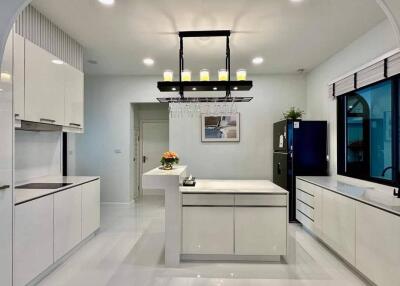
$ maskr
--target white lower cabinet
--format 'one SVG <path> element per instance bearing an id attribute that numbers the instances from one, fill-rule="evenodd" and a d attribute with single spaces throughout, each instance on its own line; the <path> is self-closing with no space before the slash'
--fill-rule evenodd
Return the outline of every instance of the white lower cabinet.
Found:
<path id="1" fill-rule="evenodd" d="M 328 191 L 323 192 L 322 233 L 322 239 L 333 249 L 345 259 L 353 265 L 355 262 L 355 234 L 356 222 L 355 218 L 356 212 L 356 201 L 335 193 Z"/>
<path id="2" fill-rule="evenodd" d="M 234 254 L 234 249 L 233 236 L 234 232 L 233 217 L 233 207 L 199 207 L 183 207 L 182 216 L 183 216 L 182 229 L 182 254 Z"/>
<path id="3" fill-rule="evenodd" d="M 95 180 L 97 181 L 90 182 L 81 186 L 82 192 L 82 239 L 86 238 L 100 227 L 100 180 Z"/>
<path id="4" fill-rule="evenodd" d="M 240 255 L 286 255 L 286 243 L 287 221 L 287 211 L 286 207 L 236 207 L 235 212 L 235 254 Z"/>
<path id="5" fill-rule="evenodd" d="M 55 261 L 59 259 L 67 253 L 80 242 L 82 237 L 81 192 L 81 187 L 80 186 L 54 194 L 54 259 Z"/>
<path id="6" fill-rule="evenodd" d="M 398 285 L 400 280 L 400 246 L 399 242 L 400 234 L 400 217 L 391 214 L 361 203 L 357 203 L 356 210 L 356 219 L 357 223 L 356 228 L 356 266 L 359 271 L 363 273 L 372 281 L 378 285 L 383 286 L 387 286 Z"/>
<path id="7" fill-rule="evenodd" d="M 26 284 L 33 279 L 53 263 L 53 195 L 45 197 L 21 204 L 15 207 L 15 219 L 14 242 L 14 270 L 13 272 L 14 280 L 13 286 L 21 286 Z"/>

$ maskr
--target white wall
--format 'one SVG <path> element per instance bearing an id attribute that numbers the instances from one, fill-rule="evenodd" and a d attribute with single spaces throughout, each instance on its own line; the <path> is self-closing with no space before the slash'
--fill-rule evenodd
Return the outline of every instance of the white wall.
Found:
<path id="1" fill-rule="evenodd" d="M 307 111 L 306 118 L 318 120 L 327 120 L 329 129 L 330 171 L 332 175 L 336 174 L 337 165 L 336 118 L 336 101 L 330 98 L 328 94 L 328 83 L 342 75 L 347 73 L 397 47 L 396 39 L 391 26 L 387 20 L 386 20 L 362 36 L 347 47 L 310 72 L 307 77 Z"/>
<path id="2" fill-rule="evenodd" d="M 240 143 L 201 143 L 201 123 L 200 116 L 192 118 L 182 119 L 170 118 L 170 149 L 178 153 L 182 164 L 187 164 L 191 173 L 198 178 L 223 179 L 272 179 L 273 133 L 273 123 L 282 119 L 282 112 L 292 106 L 296 106 L 305 110 L 306 104 L 306 90 L 305 77 L 301 75 L 279 75 L 275 76 L 250 76 L 254 81 L 254 87 L 250 92 L 241 94 L 254 97 L 252 102 L 238 104 L 238 112 L 240 112 Z"/>
<path id="3" fill-rule="evenodd" d="M 52 175 L 62 175 L 62 136 L 61 132 L 35 132 L 16 130 L 15 135 L 15 180 L 17 184 L 29 179 Z"/>
<path id="4" fill-rule="evenodd" d="M 305 77 L 298 75 L 293 76 L 254 76 L 254 87 L 251 92 L 245 94 L 256 97 L 252 103 L 242 104 L 239 110 L 242 114 L 241 142 L 236 144 L 214 144 L 215 150 L 210 143 L 204 145 L 200 143 L 200 123 L 195 120 L 174 120 L 170 127 L 170 142 L 171 148 L 178 152 L 182 158 L 182 162 L 190 165 L 193 173 L 198 176 L 207 177 L 232 178 L 236 176 L 243 178 L 270 178 L 272 174 L 272 123 L 281 119 L 282 111 L 293 105 L 299 106 L 305 110 Z M 155 85 L 160 77 L 146 77 L 124 76 L 117 77 L 103 76 L 87 76 L 85 80 L 85 135 L 76 135 L 76 174 L 83 175 L 98 175 L 102 177 L 102 202 L 129 202 L 132 196 L 131 191 L 134 185 L 134 174 L 130 170 L 130 166 L 133 162 L 134 149 L 131 144 L 132 136 L 133 109 L 130 103 L 156 102 L 156 97 L 161 96 Z M 208 157 L 206 164 L 212 159 L 213 165 L 202 165 L 199 161 Z M 185 125 L 186 130 L 180 130 L 181 125 Z M 207 150 L 208 156 L 202 152 Z"/>

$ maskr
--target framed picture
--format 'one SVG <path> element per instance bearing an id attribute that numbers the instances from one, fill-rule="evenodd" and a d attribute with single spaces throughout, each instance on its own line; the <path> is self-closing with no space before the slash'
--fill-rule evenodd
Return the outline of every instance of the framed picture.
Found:
<path id="1" fill-rule="evenodd" d="M 201 114 L 201 133 L 202 142 L 240 142 L 240 113 L 235 113 L 233 114 L 223 114 L 219 115 L 211 114 Z"/>

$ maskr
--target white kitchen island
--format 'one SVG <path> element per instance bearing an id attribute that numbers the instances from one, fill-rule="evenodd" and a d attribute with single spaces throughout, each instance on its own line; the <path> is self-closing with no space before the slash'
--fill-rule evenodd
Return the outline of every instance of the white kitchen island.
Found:
<path id="1" fill-rule="evenodd" d="M 216 260 L 233 261 L 237 260 L 256 261 L 280 261 L 281 256 L 285 256 L 287 249 L 287 216 L 288 192 L 267 180 L 197 180 L 196 187 L 184 187 L 180 185 L 186 173 L 186 166 L 178 166 L 174 171 L 167 171 L 155 169 L 143 175 L 143 188 L 165 189 L 165 209 L 166 213 L 165 230 L 166 234 L 165 243 L 165 262 L 167 266 L 177 266 L 181 260 Z"/>

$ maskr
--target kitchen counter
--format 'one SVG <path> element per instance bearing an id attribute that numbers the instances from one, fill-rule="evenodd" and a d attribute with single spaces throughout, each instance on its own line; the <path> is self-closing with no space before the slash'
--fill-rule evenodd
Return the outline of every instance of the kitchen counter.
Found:
<path id="1" fill-rule="evenodd" d="M 267 180 L 196 180 L 196 186 L 192 187 L 180 186 L 180 193 L 226 193 L 249 194 L 287 194 L 287 191 L 280 187 Z"/>
<path id="2" fill-rule="evenodd" d="M 377 189 L 372 187 L 364 187 L 351 184 L 344 182 L 339 179 L 335 177 L 329 176 L 300 176 L 296 178 L 323 188 L 361 202 L 396 215 L 400 217 L 400 199 L 393 196 L 391 192 Z"/>
<path id="3" fill-rule="evenodd" d="M 15 189 L 15 205 L 21 204 L 25 202 L 29 201 L 55 193 L 76 187 L 77 186 L 93 181 L 98 180 L 99 177 L 72 176 L 47 176 L 45 177 L 37 178 L 17 183 L 16 186 L 24 185 L 31 183 L 72 183 L 70 185 L 55 189 Z"/>

